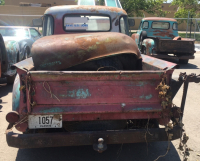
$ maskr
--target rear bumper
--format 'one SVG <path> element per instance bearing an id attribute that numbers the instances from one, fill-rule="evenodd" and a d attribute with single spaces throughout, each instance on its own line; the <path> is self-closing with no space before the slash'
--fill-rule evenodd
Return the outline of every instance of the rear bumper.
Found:
<path id="1" fill-rule="evenodd" d="M 157 54 L 152 54 L 154 55 L 150 55 L 150 56 L 162 59 L 166 59 L 164 58 L 169 59 L 193 59 L 196 57 L 191 55 L 192 56 L 172 56 L 166 55 L 162 54 L 164 55 L 160 54 L 161 55 Z"/>
<path id="2" fill-rule="evenodd" d="M 134 143 L 146 142 L 164 141 L 168 141 L 168 137 L 166 132 L 164 128 L 156 128 L 154 129 L 149 129 L 150 134 L 145 130 L 147 129 L 124 130 L 112 131 L 92 131 L 82 132 L 50 133 L 28 134 L 20 134 L 14 133 L 11 131 L 7 131 L 6 133 L 6 137 L 8 145 L 9 146 L 19 148 L 36 148 L 49 147 L 72 146 L 89 145 L 93 145 L 98 143 L 98 138 L 103 138 L 105 144 L 111 144 Z M 182 134 L 182 128 L 180 127 L 174 127 L 173 129 L 168 132 L 173 134 L 172 140 L 174 140 L 180 138 Z"/>

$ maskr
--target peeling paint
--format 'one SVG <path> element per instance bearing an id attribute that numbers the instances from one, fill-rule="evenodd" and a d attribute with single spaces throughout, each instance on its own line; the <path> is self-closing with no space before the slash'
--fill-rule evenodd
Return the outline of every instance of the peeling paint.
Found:
<path id="1" fill-rule="evenodd" d="M 153 97 L 151 93 L 150 95 L 145 96 L 143 95 L 138 98 L 143 99 L 145 98 L 147 100 L 151 99 Z"/>
<path id="2" fill-rule="evenodd" d="M 39 111 L 42 113 L 55 113 L 53 114 L 63 112 L 63 109 L 56 107 L 52 107 L 54 108 L 51 108 Z"/>
<path id="3" fill-rule="evenodd" d="M 52 66 L 56 65 L 60 65 L 63 64 L 59 61 L 54 61 L 56 62 L 52 62 L 39 65 L 42 67 Z"/>
<path id="4" fill-rule="evenodd" d="M 78 91 L 77 89 L 76 95 L 78 99 L 84 98 L 84 99 L 91 96 L 91 94 L 90 94 L 88 89 L 84 90 L 85 89 L 79 89 Z"/>
<path id="5" fill-rule="evenodd" d="M 150 107 L 145 107 L 141 108 L 137 108 L 131 110 L 133 111 L 139 111 L 152 110 L 154 108 Z"/>
<path id="6" fill-rule="evenodd" d="M 60 94 L 59 96 L 63 98 L 72 98 L 81 99 L 85 99 L 91 96 L 91 95 L 88 89 L 74 89 L 76 90 L 71 90 L 66 92 L 66 94 Z"/>
<path id="7" fill-rule="evenodd" d="M 150 95 L 145 96 L 145 99 L 148 100 L 152 98 L 152 97 L 151 93 Z"/>
<path id="8" fill-rule="evenodd" d="M 143 95 L 138 98 L 142 99 L 144 98 L 144 95 Z"/>

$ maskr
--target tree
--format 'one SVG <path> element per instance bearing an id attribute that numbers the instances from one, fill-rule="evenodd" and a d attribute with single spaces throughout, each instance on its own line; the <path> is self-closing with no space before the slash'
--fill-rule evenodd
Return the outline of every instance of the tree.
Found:
<path id="1" fill-rule="evenodd" d="M 188 12 L 190 12 L 190 17 L 196 18 L 200 16 L 200 14 L 197 12 L 200 11 L 200 0 L 173 0 L 172 3 L 172 5 L 177 5 L 178 7 L 176 14 L 175 12 L 175 17 L 178 18 L 187 18 L 188 16 Z"/>
<path id="2" fill-rule="evenodd" d="M 120 0 L 122 6 L 125 11 L 127 12 L 128 16 L 138 16 L 143 17 L 143 12 L 141 11 L 144 11 L 150 14 L 154 14 L 156 16 L 165 16 L 167 12 L 166 12 L 162 10 L 162 6 L 163 2 L 165 2 L 168 0 Z M 105 1 L 103 0 L 95 0 L 97 5 L 105 5 Z M 76 3 L 79 0 L 75 0 Z"/>
<path id="3" fill-rule="evenodd" d="M 5 0 L 0 0 L 0 5 L 4 5 L 5 4 Z"/>
<path id="4" fill-rule="evenodd" d="M 154 14 L 156 16 L 160 16 L 164 17 L 165 16 L 167 12 L 162 10 L 162 4 L 167 0 L 120 0 L 122 6 L 125 11 L 127 12 L 128 16 L 138 16 L 143 17 L 143 12 L 141 11 L 144 11 L 150 14 Z"/>

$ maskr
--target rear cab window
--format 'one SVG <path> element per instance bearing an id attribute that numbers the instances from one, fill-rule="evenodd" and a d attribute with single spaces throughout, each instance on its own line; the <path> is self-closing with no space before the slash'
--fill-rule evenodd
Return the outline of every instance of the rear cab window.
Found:
<path id="1" fill-rule="evenodd" d="M 111 21 L 109 16 L 105 15 L 98 15 L 80 14 L 69 14 L 71 15 L 66 15 L 64 16 L 64 20 L 63 27 L 65 31 L 70 32 L 78 31 L 83 32 L 94 32 L 98 31 L 99 32 L 103 32 L 110 31 L 111 29 Z"/>
<path id="2" fill-rule="evenodd" d="M 165 29 L 166 30 L 170 28 L 170 23 L 168 22 L 159 22 L 155 21 L 153 22 L 152 23 L 152 29 Z"/>

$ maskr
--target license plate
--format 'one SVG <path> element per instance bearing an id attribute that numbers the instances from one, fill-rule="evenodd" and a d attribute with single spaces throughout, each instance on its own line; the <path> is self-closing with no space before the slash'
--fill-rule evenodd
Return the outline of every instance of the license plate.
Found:
<path id="1" fill-rule="evenodd" d="M 29 129 L 47 128 L 62 128 L 62 115 L 29 115 L 28 118 L 28 123 Z"/>

